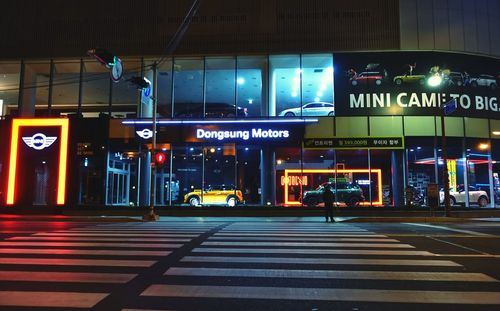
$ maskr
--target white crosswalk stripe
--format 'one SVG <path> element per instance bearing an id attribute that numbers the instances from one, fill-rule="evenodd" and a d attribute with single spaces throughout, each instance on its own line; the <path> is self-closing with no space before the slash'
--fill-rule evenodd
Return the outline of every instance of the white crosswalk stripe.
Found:
<path id="1" fill-rule="evenodd" d="M 147 223 L 139 224 L 113 224 L 99 225 L 47 232 L 38 232 L 29 236 L 16 236 L 0 241 L 0 309 L 8 307 L 32 308 L 36 307 L 55 308 L 93 308 L 107 297 L 119 286 L 125 286 L 147 269 L 150 269 L 163 258 L 219 224 L 184 225 L 174 224 L 151 225 Z M 26 286 L 28 290 L 19 291 L 20 286 Z M 66 290 L 65 285 L 71 285 L 71 290 Z M 55 291 L 46 290 L 55 286 Z"/>
<path id="2" fill-rule="evenodd" d="M 398 240 L 349 225 L 340 224 L 322 226 L 317 224 L 278 223 L 234 223 L 212 235 L 180 260 L 178 264 L 165 270 L 163 284 L 153 284 L 141 293 L 142 297 L 169 299 L 184 299 L 187 305 L 194 299 L 229 299 L 247 304 L 264 300 L 297 300 L 335 302 L 342 301 L 353 302 L 433 304 L 465 305 L 470 304 L 500 305 L 500 293 L 493 291 L 460 291 L 464 284 L 469 286 L 500 283 L 497 279 L 482 273 L 466 272 L 460 264 L 449 260 L 436 260 L 436 255 L 428 251 L 415 249 L 413 245 L 403 243 Z M 351 284 L 348 288 L 325 281 L 333 282 L 361 280 L 365 282 L 348 283 L 363 286 L 359 288 Z M 409 285 L 414 283 L 415 289 L 406 289 Z M 405 285 L 405 290 L 399 289 L 402 281 Z M 259 286 L 248 286 L 249 282 L 254 285 L 258 281 Z M 315 287 L 321 281 L 324 287 Z M 311 288 L 302 286 L 310 283 Z M 325 289 L 325 284 L 333 286 Z M 298 284 L 296 280 L 305 280 Z"/>

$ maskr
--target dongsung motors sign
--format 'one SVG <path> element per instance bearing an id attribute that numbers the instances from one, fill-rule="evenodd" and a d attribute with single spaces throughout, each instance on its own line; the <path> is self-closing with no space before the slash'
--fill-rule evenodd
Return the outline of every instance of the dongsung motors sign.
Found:
<path id="1" fill-rule="evenodd" d="M 216 140 L 220 141 L 231 140 L 242 140 L 246 141 L 250 139 L 265 139 L 274 140 L 278 139 L 287 138 L 291 136 L 289 130 L 277 130 L 265 128 L 253 128 L 249 130 L 211 130 L 198 128 L 196 131 L 196 138 L 204 140 Z"/>
<path id="2" fill-rule="evenodd" d="M 453 99 L 457 100 L 458 108 L 452 115 L 500 119 L 500 63 L 499 59 L 452 53 L 428 52 L 377 52 L 375 53 L 344 53 L 335 54 L 335 69 L 334 73 L 335 95 L 335 110 L 337 116 L 364 115 L 439 115 L 439 107 Z"/>

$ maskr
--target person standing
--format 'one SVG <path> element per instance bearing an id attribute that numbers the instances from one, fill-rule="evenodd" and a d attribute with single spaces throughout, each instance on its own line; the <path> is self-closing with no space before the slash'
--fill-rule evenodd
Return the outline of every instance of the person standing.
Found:
<path id="1" fill-rule="evenodd" d="M 333 217 L 333 205 L 335 197 L 334 193 L 331 191 L 331 187 L 328 183 L 326 186 L 325 184 L 324 190 L 322 195 L 325 209 L 325 216 L 326 222 L 328 222 L 329 218 L 331 222 L 335 222 L 334 218 Z"/>

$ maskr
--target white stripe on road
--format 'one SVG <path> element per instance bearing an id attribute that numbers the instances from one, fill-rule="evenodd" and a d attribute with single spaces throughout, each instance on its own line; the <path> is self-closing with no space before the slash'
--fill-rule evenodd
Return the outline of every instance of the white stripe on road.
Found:
<path id="1" fill-rule="evenodd" d="M 208 240 L 217 240 L 224 241 L 229 240 L 252 241 L 315 241 L 322 242 L 320 241 L 339 242 L 383 242 L 387 243 L 392 242 L 401 242 L 395 239 L 383 238 L 349 238 L 339 237 L 337 238 L 333 237 L 329 238 L 319 237 L 240 237 L 236 236 L 232 237 L 222 236 L 213 236 L 208 238 Z"/>
<path id="2" fill-rule="evenodd" d="M 299 258 L 277 257 L 227 257 L 205 256 L 186 256 L 180 261 L 185 262 L 201 262 L 242 263 L 287 264 L 316 264 L 339 265 L 379 265 L 402 266 L 436 266 L 461 267 L 462 265 L 451 261 L 443 260 L 418 260 L 396 259 L 370 259 L 348 258 Z"/>
<path id="3" fill-rule="evenodd" d="M 300 278 L 323 279 L 348 279 L 393 280 L 418 281 L 479 282 L 498 282 L 498 280 L 481 273 L 445 272 L 429 272 L 385 271 L 353 271 L 317 270 L 298 270 L 276 269 L 249 269 L 233 268 L 229 269 L 219 268 L 192 268 L 174 267 L 167 270 L 163 275 L 186 276 L 200 276 L 223 277 L 253 277 L 276 278 Z"/>
<path id="4" fill-rule="evenodd" d="M 478 236 L 493 237 L 494 235 L 487 234 L 473 231 L 458 229 L 451 228 L 443 226 L 433 225 L 428 224 L 412 223 L 405 223 L 403 224 L 416 226 L 427 227 L 437 229 L 445 230 L 455 232 L 464 233 L 466 234 Z"/>
<path id="5" fill-rule="evenodd" d="M 191 238 L 198 237 L 200 234 L 158 234 L 154 233 L 150 234 L 138 233 L 76 233 L 70 232 L 72 233 L 66 232 L 57 233 L 49 232 L 42 233 L 36 233 L 32 236 L 80 236 L 84 237 L 88 236 L 111 237 L 134 237 L 138 238 L 147 237 L 172 238 L 177 238 L 175 237 L 184 238 Z"/>
<path id="6" fill-rule="evenodd" d="M 18 241 L 99 241 L 110 242 L 114 241 L 129 242 L 191 242 L 191 239 L 175 238 L 158 238 L 154 237 L 140 238 L 101 237 L 77 237 L 55 236 L 49 236 L 45 237 L 41 236 L 31 236 L 27 237 L 13 237 L 5 239 L 11 241 L 13 240 Z"/>
<path id="7" fill-rule="evenodd" d="M 242 247 L 249 246 L 273 246 L 302 247 L 327 247 L 350 248 L 414 248 L 413 246 L 406 244 L 382 243 L 336 243 L 302 242 L 203 242 L 202 245 L 205 246 L 238 246 Z"/>
<path id="8" fill-rule="evenodd" d="M 66 266 L 95 266 L 118 267 L 150 267 L 158 261 L 140 260 L 115 260 L 83 259 L 73 259 L 59 258 L 55 259 L 49 258 L 0 258 L 0 264 L 19 265 L 43 265 Z"/>
<path id="9" fill-rule="evenodd" d="M 105 256 L 111 255 L 118 256 L 165 256 L 169 255 L 172 251 L 139 251 L 117 250 L 92 250 L 70 249 L 33 249 L 11 248 L 0 248 L 0 254 L 38 254 L 61 255 L 82 255 Z"/>
<path id="10" fill-rule="evenodd" d="M 87 293 L 65 292 L 49 292 L 27 291 L 0 291 L 0 306 L 40 307 L 54 308 L 56 307 L 67 308 L 91 308 L 103 299 L 109 295 L 106 293 Z"/>
<path id="11" fill-rule="evenodd" d="M 273 248 L 263 249 L 241 248 L 213 248 L 206 247 L 202 248 L 196 248 L 192 250 L 192 252 L 203 253 L 249 253 L 270 254 L 274 253 L 279 254 L 308 254 L 331 255 L 386 255 L 409 256 L 434 256 L 434 254 L 426 251 L 391 250 L 370 250 L 336 249 L 287 249 Z"/>
<path id="12" fill-rule="evenodd" d="M 324 233 L 320 234 L 312 233 L 232 233 L 218 232 L 212 236 L 218 236 L 237 237 L 241 236 L 258 237 L 260 236 L 265 237 L 321 237 L 325 238 L 330 237 L 347 237 L 370 238 L 386 238 L 389 236 L 380 234 L 360 233 Z"/>
<path id="13" fill-rule="evenodd" d="M 206 298 L 262 299 L 307 300 L 316 301 L 320 300 L 325 301 L 387 302 L 410 303 L 424 303 L 429 304 L 433 303 L 458 304 L 500 304 L 500 295 L 496 292 L 476 292 L 442 291 L 400 290 L 349 289 L 333 288 L 334 289 L 322 288 L 295 288 L 271 287 L 215 286 L 164 285 L 152 285 L 143 292 L 140 296 L 173 297 Z"/>
<path id="14" fill-rule="evenodd" d="M 14 281 L 45 282 L 61 282 L 84 283 L 116 283 L 121 284 L 129 282 L 132 279 L 138 275 L 136 274 L 101 273 L 64 272 L 59 272 L 19 271 L 0 271 L 0 281 Z"/>
<path id="15" fill-rule="evenodd" d="M 66 242 L 19 242 L 0 242 L 0 246 L 27 246 L 50 247 L 110 247 L 133 248 L 178 248 L 183 246 L 183 244 L 173 244 L 165 243 L 167 244 L 147 243 L 140 244 L 134 243 L 109 243 L 105 242 L 99 243 L 94 243 L 76 242 L 74 243 Z"/>

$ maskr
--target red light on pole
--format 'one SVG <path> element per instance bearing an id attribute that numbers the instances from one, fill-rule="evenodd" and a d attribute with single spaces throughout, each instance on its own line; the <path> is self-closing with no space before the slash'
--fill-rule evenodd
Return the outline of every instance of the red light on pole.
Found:
<path id="1" fill-rule="evenodd" d="M 156 152 L 155 155 L 155 162 L 156 166 L 160 167 L 164 164 L 166 159 L 166 155 L 162 152 Z"/>

